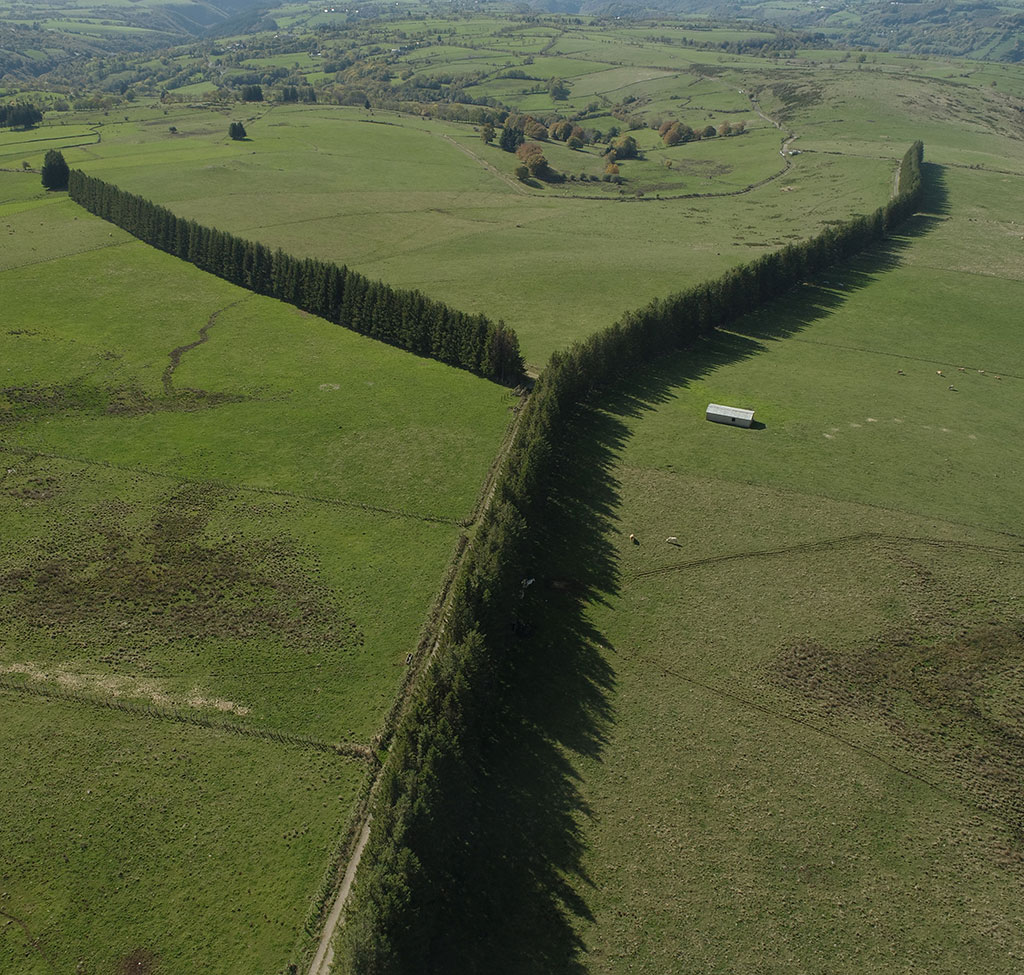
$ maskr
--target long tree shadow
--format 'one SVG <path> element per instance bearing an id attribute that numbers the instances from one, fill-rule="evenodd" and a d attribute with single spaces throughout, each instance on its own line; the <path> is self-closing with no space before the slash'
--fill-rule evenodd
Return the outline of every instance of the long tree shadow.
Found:
<path id="1" fill-rule="evenodd" d="M 795 335 L 838 309 L 850 296 L 874 283 L 879 277 L 901 265 L 904 254 L 916 238 L 930 231 L 945 219 L 950 210 L 944 168 L 936 164 L 923 164 L 924 191 L 921 211 L 903 223 L 899 234 L 895 234 L 871 248 L 799 285 L 783 296 L 727 326 L 727 330 L 760 339 L 781 339 Z"/>
<path id="2" fill-rule="evenodd" d="M 857 290 L 897 265 L 911 238 L 930 229 L 946 206 L 940 167 L 928 167 L 928 214 L 908 222 L 902 235 L 773 303 L 772 307 L 683 351 L 669 354 L 629 374 L 590 405 L 582 407 L 551 438 L 556 461 L 544 498 L 537 498 L 529 515 L 532 566 L 498 633 L 488 637 L 503 650 L 493 676 L 500 684 L 502 705 L 488 723 L 488 739 L 479 743 L 480 766 L 465 801 L 463 821 L 455 827 L 464 839 L 446 905 L 450 916 L 441 937 L 431 944 L 425 971 L 472 973 L 583 973 L 586 969 L 582 931 L 592 919 L 585 892 L 591 883 L 584 868 L 587 822 L 595 815 L 584 799 L 580 768 L 599 761 L 616 719 L 614 649 L 590 620 L 589 607 L 598 602 L 613 604 L 619 588 L 617 549 L 624 536 L 617 515 L 620 499 L 616 468 L 635 420 L 718 368 L 761 353 L 766 341 L 783 340 L 833 312 Z"/>

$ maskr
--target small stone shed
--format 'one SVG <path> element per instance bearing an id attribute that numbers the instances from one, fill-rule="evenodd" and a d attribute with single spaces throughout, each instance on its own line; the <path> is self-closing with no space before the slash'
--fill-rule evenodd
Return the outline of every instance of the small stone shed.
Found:
<path id="1" fill-rule="evenodd" d="M 753 424 L 754 411 L 725 405 L 711 403 L 707 405 L 706 419 L 713 422 L 749 428 Z"/>

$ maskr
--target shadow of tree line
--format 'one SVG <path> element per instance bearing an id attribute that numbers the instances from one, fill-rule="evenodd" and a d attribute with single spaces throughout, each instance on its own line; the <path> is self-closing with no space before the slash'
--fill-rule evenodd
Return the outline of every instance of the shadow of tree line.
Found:
<path id="1" fill-rule="evenodd" d="M 532 582 L 525 580 L 517 611 L 509 615 L 506 648 L 510 658 L 499 710 L 488 724 L 488 740 L 479 743 L 480 767 L 464 801 L 465 821 L 452 826 L 464 834 L 446 906 L 450 918 L 431 946 L 423 971 L 474 973 L 581 973 L 587 970 L 581 928 L 593 919 L 582 891 L 592 884 L 584 868 L 586 821 L 594 815 L 584 798 L 577 760 L 599 760 L 615 721 L 616 677 L 609 643 L 589 619 L 588 606 L 611 601 L 620 589 L 617 557 L 619 489 L 615 468 L 635 420 L 669 400 L 676 390 L 764 350 L 764 342 L 793 336 L 841 307 L 851 295 L 897 265 L 915 237 L 927 232 L 949 210 L 941 166 L 925 165 L 926 211 L 905 223 L 900 235 L 797 289 L 689 349 L 668 354 L 631 373 L 576 413 L 552 438 L 559 462 L 545 498 L 537 500 L 531 519 Z"/>

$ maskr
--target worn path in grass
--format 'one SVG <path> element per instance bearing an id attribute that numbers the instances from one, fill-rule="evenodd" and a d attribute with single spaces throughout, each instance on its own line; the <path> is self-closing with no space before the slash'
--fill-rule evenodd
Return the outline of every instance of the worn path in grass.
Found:
<path id="1" fill-rule="evenodd" d="M 468 545 L 458 549 L 447 570 L 445 582 L 435 609 L 427 622 L 418 653 L 412 655 L 410 662 L 416 666 L 389 718 L 389 727 L 397 727 L 419 679 L 432 662 L 445 632 L 446 620 L 452 597 L 451 585 L 457 577 L 468 551 Z M 334 958 L 333 939 L 344 918 L 344 908 L 351 891 L 371 826 L 368 803 L 367 813 L 359 833 L 359 838 L 347 862 L 345 873 L 321 933 L 318 947 L 309 970 L 309 975 L 329 975 Z M 521 398 L 516 418 L 511 426 L 489 471 L 470 525 L 470 531 L 478 526 L 486 515 L 493 500 L 495 488 L 508 454 L 516 440 L 523 402 Z M 384 772 L 382 767 L 375 772 L 374 788 Z"/>

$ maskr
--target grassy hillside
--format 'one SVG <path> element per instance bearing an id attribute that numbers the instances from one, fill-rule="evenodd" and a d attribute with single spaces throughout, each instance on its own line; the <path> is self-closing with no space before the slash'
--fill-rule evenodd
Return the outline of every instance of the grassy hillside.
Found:
<path id="1" fill-rule="evenodd" d="M 665 361 L 629 399 L 608 401 L 606 421 L 624 432 L 615 467 L 618 581 L 589 613 L 612 672 L 606 743 L 593 758 L 579 756 L 581 857 L 577 924 L 588 972 L 685 969 L 737 972 L 834 969 L 1010 972 L 1020 956 L 1024 890 L 1020 869 L 1020 683 L 1024 546 L 1019 530 L 1018 417 L 1022 376 L 1015 308 L 1024 295 L 1024 280 L 1007 253 L 1022 242 L 1001 229 L 1024 218 L 1016 204 L 987 208 L 1006 177 L 931 165 L 932 209 L 889 248 L 739 324 L 706 349 Z M 703 420 L 708 401 L 755 407 L 758 430 L 729 429 Z"/>
<path id="2" fill-rule="evenodd" d="M 227 971 L 276 970 L 303 934 L 305 915 L 370 773 L 371 747 L 397 694 L 417 638 L 510 415 L 508 391 L 431 361 L 418 359 L 241 290 L 148 248 L 59 196 L 45 196 L 33 174 L 0 174 L 4 331 L 0 338 L 0 607 L 6 621 L 0 656 L 7 748 L 26 758 L 4 765 L 4 835 L 18 837 L 16 859 L 6 876 L 0 970 L 86 961 L 90 970 L 113 971 L 136 951 L 171 972 L 194 966 Z M 252 924 L 247 952 L 236 951 L 240 931 Z M 61 771 L 75 750 L 83 751 L 72 776 Z M 78 837 L 81 854 L 70 859 L 70 836 Z"/>
<path id="3" fill-rule="evenodd" d="M 556 507 L 578 525 L 544 546 L 536 590 L 562 628 L 524 662 L 524 686 L 513 690 L 530 756 L 513 752 L 488 781 L 516 821 L 497 835 L 507 883 L 500 963 L 610 970 L 790 971 L 844 968 L 1011 971 L 1020 955 L 1020 609 L 1020 343 L 1024 74 L 1012 66 L 799 48 L 773 59 L 738 53 L 755 31 L 475 15 L 358 22 L 346 13 L 287 6 L 274 33 L 100 63 L 83 58 L 15 94 L 51 105 L 39 128 L 0 132 L 0 612 L 0 685 L 7 750 L 0 818 L 16 852 L 3 884 L 0 969 L 277 971 L 309 949 L 307 918 L 372 775 L 373 749 L 516 402 L 506 390 L 356 336 L 186 267 L 38 187 L 45 151 L 60 147 L 71 164 L 187 216 L 297 254 L 323 257 L 513 326 L 531 366 L 643 304 L 885 202 L 907 144 L 925 141 L 930 208 L 899 239 L 618 390 L 585 420 Z M 571 118 L 587 131 L 583 146 L 541 140 L 557 179 L 516 179 L 516 157 L 481 139 L 483 114 L 496 106 L 541 118 Z M 755 406 L 762 428 L 742 433 L 705 422 L 709 400 Z M 745 130 L 667 147 L 658 132 L 667 120 Z M 642 157 L 619 161 L 621 184 L 604 178 L 611 129 L 635 137 Z M 583 623 L 562 611 L 585 585 L 604 586 Z M 316 88 L 317 103 L 284 102 L 285 87 Z M 264 103 L 236 100 L 254 77 L 266 88 Z M 226 136 L 242 119 L 248 139 Z"/>

